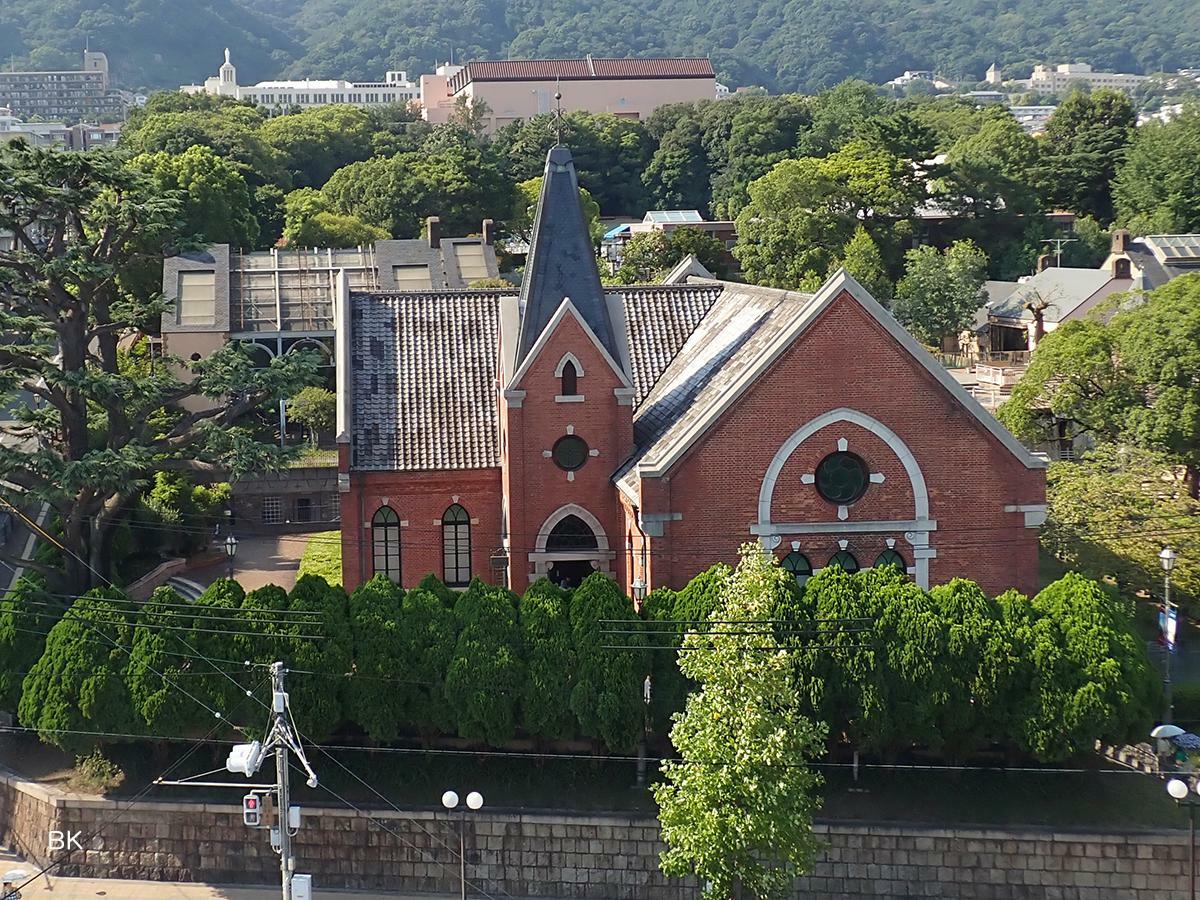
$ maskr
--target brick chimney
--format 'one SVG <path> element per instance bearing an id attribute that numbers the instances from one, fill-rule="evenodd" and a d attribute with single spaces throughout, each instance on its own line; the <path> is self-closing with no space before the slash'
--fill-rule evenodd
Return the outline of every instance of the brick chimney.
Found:
<path id="1" fill-rule="evenodd" d="M 427 232 L 429 247 L 432 249 L 440 249 L 441 240 L 440 219 L 436 216 L 429 216 L 426 221 Z"/>
<path id="2" fill-rule="evenodd" d="M 1036 271 L 1039 273 L 1055 265 L 1055 258 L 1053 254 L 1045 253 L 1037 256 Z"/>
<path id="3" fill-rule="evenodd" d="M 1111 239 L 1111 253 L 1116 254 L 1128 253 L 1132 240 L 1132 236 L 1130 231 L 1126 229 L 1117 229 L 1112 232 Z"/>
<path id="4" fill-rule="evenodd" d="M 495 229 L 493 220 L 489 218 L 483 220 L 482 225 L 482 236 L 484 245 L 492 245 L 494 242 L 494 235 Z"/>

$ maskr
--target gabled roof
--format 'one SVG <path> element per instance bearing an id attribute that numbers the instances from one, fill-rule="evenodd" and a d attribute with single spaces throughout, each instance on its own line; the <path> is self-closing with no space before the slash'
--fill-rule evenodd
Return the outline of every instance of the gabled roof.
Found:
<path id="1" fill-rule="evenodd" d="M 634 414 L 636 451 L 615 475 L 619 486 L 635 497 L 637 480 L 642 474 L 656 476 L 667 473 L 695 443 L 837 297 L 847 292 L 886 329 L 901 347 L 917 360 L 967 411 L 1028 468 L 1043 468 L 1045 463 L 1030 453 L 939 364 L 847 272 L 840 270 L 814 295 L 722 282 L 722 293 Z"/>
<path id="2" fill-rule="evenodd" d="M 605 302 L 605 293 L 599 278 L 595 252 L 580 201 L 577 176 L 570 152 L 565 146 L 555 145 L 548 153 L 520 298 L 522 310 L 514 365 L 519 368 L 564 300 L 568 298 L 609 355 L 619 360 L 621 356 Z"/>
<path id="3" fill-rule="evenodd" d="M 1021 283 L 1002 301 L 991 306 L 987 312 L 993 317 L 1031 321 L 1033 317 L 1025 305 L 1035 299 L 1049 304 L 1045 313 L 1045 321 L 1058 322 L 1065 319 L 1079 307 L 1114 280 L 1110 271 L 1103 269 L 1060 267 L 1052 266 L 1038 273 Z"/>

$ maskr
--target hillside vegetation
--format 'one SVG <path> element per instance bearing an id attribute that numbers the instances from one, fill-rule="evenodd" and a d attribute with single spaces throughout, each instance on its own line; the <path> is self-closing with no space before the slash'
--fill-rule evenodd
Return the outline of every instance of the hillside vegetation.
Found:
<path id="1" fill-rule="evenodd" d="M 448 0 L 440 5 L 404 0 L 201 0 L 184 4 L 160 0 L 50 0 L 10 0 L 0 5 L 0 59 L 51 67 L 74 62 L 85 40 L 107 52 L 122 86 L 168 88 L 214 73 L 225 46 L 232 47 L 243 83 L 277 75 L 375 79 L 391 68 L 420 73 L 454 53 L 455 59 L 585 55 L 711 55 L 722 78 L 734 85 L 759 84 L 773 91 L 814 91 L 855 76 L 878 84 L 905 69 L 932 68 L 955 77 L 978 79 L 991 62 L 1001 62 L 1012 75 L 1024 74 L 1037 61 L 1088 61 L 1098 68 L 1144 72 L 1195 65 L 1200 58 L 1200 5 L 1191 0 L 936 0 L 918 4 L 897 0 L 629 0 L 621 5 L 588 0 Z"/>

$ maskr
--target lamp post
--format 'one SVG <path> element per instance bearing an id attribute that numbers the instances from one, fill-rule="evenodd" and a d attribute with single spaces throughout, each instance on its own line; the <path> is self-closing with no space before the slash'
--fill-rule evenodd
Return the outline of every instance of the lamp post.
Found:
<path id="1" fill-rule="evenodd" d="M 1169 794 L 1180 806 L 1184 806 L 1188 809 L 1189 817 L 1189 896 L 1192 900 L 1196 900 L 1195 865 L 1195 808 L 1200 801 L 1193 797 L 1191 789 L 1186 781 L 1176 778 L 1167 781 L 1167 790 Z M 1196 790 L 1200 793 L 1200 785 Z"/>
<path id="2" fill-rule="evenodd" d="M 1164 724 L 1171 724 L 1173 717 L 1173 704 L 1171 678 L 1171 659 L 1176 639 L 1177 617 L 1170 600 L 1170 577 L 1177 555 L 1170 547 L 1164 547 L 1159 554 L 1159 560 L 1164 572 L 1164 606 L 1163 633 L 1165 649 L 1164 676 L 1164 698 L 1166 706 Z"/>
<path id="3" fill-rule="evenodd" d="M 647 744 L 650 731 L 650 709 L 652 698 L 652 677 L 648 674 L 643 681 L 643 731 L 638 748 L 637 773 L 636 787 L 640 790 L 645 788 L 646 784 L 647 754 Z"/>
<path id="4" fill-rule="evenodd" d="M 460 847 L 460 874 L 461 896 L 462 900 L 466 900 L 467 892 L 467 884 L 465 874 L 465 809 L 461 809 L 460 814 L 460 825 L 459 829 Z M 442 803 L 449 813 L 459 806 L 459 796 L 454 790 L 446 790 L 441 797 Z M 466 798 L 465 806 L 473 811 L 481 809 L 484 801 L 482 795 L 476 791 L 471 791 Z"/>
<path id="5" fill-rule="evenodd" d="M 224 542 L 224 547 L 228 560 L 228 576 L 231 581 L 234 576 L 234 561 L 236 556 L 238 544 L 238 539 L 231 533 L 226 538 Z"/>

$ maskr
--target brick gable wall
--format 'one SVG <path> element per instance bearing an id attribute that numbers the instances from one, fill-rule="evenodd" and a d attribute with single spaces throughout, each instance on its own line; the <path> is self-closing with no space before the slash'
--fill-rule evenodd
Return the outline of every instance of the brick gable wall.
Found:
<path id="1" fill-rule="evenodd" d="M 666 477 L 642 481 L 643 513 L 682 515 L 680 521 L 667 521 L 663 537 L 651 539 L 653 586 L 682 587 L 693 575 L 719 560 L 731 562 L 758 519 L 758 493 L 776 450 L 801 426 L 831 409 L 849 406 L 883 423 L 902 439 L 916 459 L 928 488 L 930 517 L 938 523 L 929 540 L 938 555 L 928 564 L 933 585 L 959 575 L 974 578 L 993 594 L 1013 586 L 1030 593 L 1037 586 L 1037 535 L 1020 512 L 1004 512 L 1004 506 L 1045 503 L 1044 471 L 1028 469 L 848 295 L 838 298 L 690 450 Z M 842 422 L 821 429 L 801 444 L 783 467 L 776 485 L 771 519 L 775 522 L 838 522 L 837 509 L 800 481 L 842 439 L 885 479 L 849 508 L 847 521 L 914 519 L 913 488 L 894 451 L 881 438 L 854 424 Z M 871 565 L 891 537 L 911 567 L 915 555 L 903 532 L 892 529 L 861 535 L 848 528 L 821 534 L 784 534 L 776 551 L 781 558 L 795 541 L 816 567 L 823 566 L 844 538 L 862 566 Z"/>

